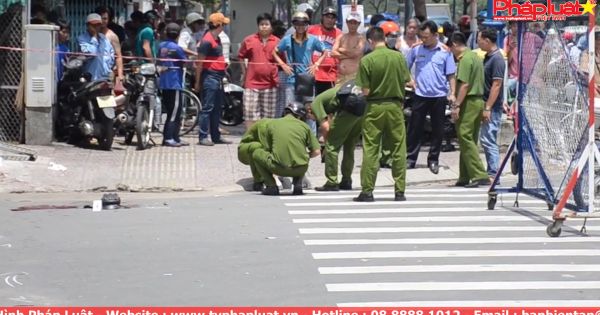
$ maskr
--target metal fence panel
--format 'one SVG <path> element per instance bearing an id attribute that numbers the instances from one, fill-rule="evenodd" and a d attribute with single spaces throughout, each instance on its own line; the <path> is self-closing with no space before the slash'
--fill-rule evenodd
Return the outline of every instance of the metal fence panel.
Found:
<path id="1" fill-rule="evenodd" d="M 21 137 L 22 116 L 16 106 L 16 100 L 19 84 L 21 80 L 22 58 L 22 51 L 4 49 L 0 51 L 0 141 L 19 141 Z M 22 22 L 23 5 L 16 3 L 9 6 L 4 12 L 0 14 L 0 46 L 7 47 L 22 48 Z"/>

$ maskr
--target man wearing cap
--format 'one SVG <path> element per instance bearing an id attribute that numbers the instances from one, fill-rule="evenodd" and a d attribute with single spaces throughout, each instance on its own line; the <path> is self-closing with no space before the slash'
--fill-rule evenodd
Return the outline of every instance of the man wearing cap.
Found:
<path id="1" fill-rule="evenodd" d="M 372 27 L 367 34 L 367 39 L 374 51 L 361 59 L 356 81 L 356 86 L 360 87 L 367 100 L 367 106 L 363 122 L 363 161 L 361 171 L 361 180 L 362 192 L 353 200 L 359 202 L 374 202 L 373 192 L 379 167 L 379 159 L 383 134 L 390 139 L 392 146 L 392 173 L 395 183 L 394 189 L 396 202 L 406 200 L 405 196 L 406 176 L 406 144 L 403 108 L 404 94 L 404 87 L 411 79 L 406 60 L 402 54 L 387 48 L 383 31 L 380 27 Z"/>
<path id="2" fill-rule="evenodd" d="M 266 133 L 266 140 L 263 147 L 256 148 L 253 152 L 252 158 L 257 171 L 266 186 L 262 193 L 265 195 L 279 195 L 279 190 L 273 177 L 274 174 L 281 176 L 293 177 L 293 195 L 302 195 L 302 180 L 309 166 L 309 159 L 320 155 L 320 146 L 318 141 L 309 128 L 303 121 L 306 115 L 306 111 L 303 104 L 298 102 L 293 102 L 287 106 L 284 112 L 284 117 L 272 120 L 267 124 Z"/>
<path id="3" fill-rule="evenodd" d="M 230 23 L 230 19 L 225 17 L 222 13 L 218 12 L 210 15 L 208 24 L 209 30 L 204 36 L 198 47 L 198 57 L 196 63 L 196 79 L 194 90 L 201 95 L 203 105 L 199 121 L 199 145 L 212 146 L 215 144 L 228 144 L 232 142 L 222 139 L 219 127 L 221 113 L 224 96 L 221 88 L 222 80 L 225 75 L 226 67 L 225 59 L 223 53 L 223 49 L 219 35 L 223 30 L 225 25 Z"/>
<path id="4" fill-rule="evenodd" d="M 141 27 L 137 34 L 136 39 L 136 56 L 144 58 L 141 62 L 151 62 L 155 58 L 157 54 L 155 40 L 155 34 L 154 30 L 156 29 L 159 22 L 159 18 L 156 12 L 151 10 L 144 13 L 144 20 L 145 24 Z"/>
<path id="5" fill-rule="evenodd" d="M 101 33 L 102 23 L 101 15 L 94 13 L 88 15 L 86 20 L 87 24 L 87 31 L 78 37 L 78 42 L 80 50 L 83 53 L 93 55 L 85 64 L 84 71 L 91 73 L 93 81 L 100 80 L 108 80 L 115 62 L 114 50 L 110 42 L 105 35 Z"/>
<path id="6" fill-rule="evenodd" d="M 200 13 L 196 12 L 191 12 L 186 16 L 185 23 L 185 27 L 181 32 L 178 41 L 178 45 L 183 48 L 188 56 L 197 56 L 197 52 L 196 48 L 197 44 L 196 40 L 193 35 L 193 34 L 202 30 L 205 26 L 205 19 Z"/>
<path id="7" fill-rule="evenodd" d="M 360 60 L 364 53 L 365 39 L 362 35 L 358 33 L 358 29 L 361 24 L 360 15 L 356 12 L 351 12 L 348 16 L 346 20 L 348 28 L 348 33 L 342 35 L 337 38 L 333 47 L 331 55 L 339 60 L 337 82 L 339 84 L 343 83 L 355 78 Z"/>
<path id="8" fill-rule="evenodd" d="M 337 77 L 337 59 L 331 56 L 331 52 L 334 44 L 337 38 L 342 35 L 342 31 L 336 27 L 337 11 L 331 7 L 327 7 L 323 10 L 322 15 L 321 24 L 317 25 L 313 25 L 308 28 L 308 34 L 315 36 L 318 40 L 322 42 L 325 52 L 313 51 L 312 62 L 315 63 L 320 60 L 319 64 L 315 76 L 315 93 L 317 95 L 335 86 Z M 326 55 L 324 59 L 319 60 L 322 54 Z"/>

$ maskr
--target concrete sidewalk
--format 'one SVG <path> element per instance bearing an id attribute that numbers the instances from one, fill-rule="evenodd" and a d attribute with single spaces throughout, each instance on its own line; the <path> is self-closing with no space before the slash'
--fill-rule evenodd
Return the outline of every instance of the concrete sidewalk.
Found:
<path id="1" fill-rule="evenodd" d="M 250 186 L 252 181 L 249 167 L 241 164 L 237 159 L 237 144 L 208 147 L 195 145 L 197 138 L 191 135 L 184 140 L 193 144 L 187 147 L 175 148 L 156 146 L 144 151 L 137 151 L 134 146 L 124 146 L 122 138 L 117 138 L 111 152 L 80 148 L 62 143 L 56 143 L 51 146 L 22 146 L 38 152 L 38 159 L 34 162 L 21 162 L 4 160 L 0 164 L 0 192 L 58 192 L 81 191 L 183 191 L 204 190 L 239 191 Z M 459 154 L 455 151 L 441 154 L 439 175 L 434 175 L 427 169 L 425 161 L 427 153 L 422 152 L 417 168 L 407 172 L 407 181 L 409 185 L 433 182 L 451 182 L 457 179 Z M 317 159 L 312 159 L 307 176 L 313 186 L 325 184 L 324 165 Z M 377 181 L 377 186 L 389 186 L 394 185 L 390 169 L 381 169 Z M 362 160 L 362 152 L 358 147 L 353 178 L 355 188 L 360 186 L 360 167 Z M 237 143 L 240 139 L 239 133 L 227 137 Z M 156 143 L 160 143 L 160 138 L 155 138 Z"/>

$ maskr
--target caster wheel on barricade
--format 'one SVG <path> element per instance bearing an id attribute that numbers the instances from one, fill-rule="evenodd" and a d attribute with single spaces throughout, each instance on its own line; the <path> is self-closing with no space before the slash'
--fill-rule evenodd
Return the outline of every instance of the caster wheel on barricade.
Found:
<path id="1" fill-rule="evenodd" d="M 554 209 L 554 204 L 552 203 L 547 203 L 547 208 L 550 212 L 551 211 Z"/>
<path id="2" fill-rule="evenodd" d="M 511 165 L 511 173 L 514 175 L 518 175 L 519 167 L 518 169 L 517 159 L 518 155 L 517 153 L 513 153 L 511 156 L 510 167 Z"/>
<path id="3" fill-rule="evenodd" d="M 556 237 L 560 236 L 562 229 L 561 230 L 562 225 L 562 221 L 554 221 L 553 223 L 549 224 L 546 230 L 548 236 L 552 237 Z"/>
<path id="4" fill-rule="evenodd" d="M 519 208 L 519 204 L 518 200 L 516 200 L 513 205 L 514 208 Z"/>
<path id="5" fill-rule="evenodd" d="M 497 200 L 497 193 L 493 192 L 495 193 L 489 193 L 488 198 L 488 202 L 487 204 L 488 210 L 494 210 Z"/>

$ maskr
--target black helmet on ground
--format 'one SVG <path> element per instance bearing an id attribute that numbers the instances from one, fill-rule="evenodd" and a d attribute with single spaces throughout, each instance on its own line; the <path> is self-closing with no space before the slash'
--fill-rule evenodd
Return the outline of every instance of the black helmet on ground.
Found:
<path id="1" fill-rule="evenodd" d="M 289 104 L 288 104 L 285 109 L 284 111 L 284 115 L 291 114 L 295 116 L 296 118 L 301 119 L 303 120 L 306 116 L 307 112 L 305 106 L 300 102 L 293 102 Z"/>

